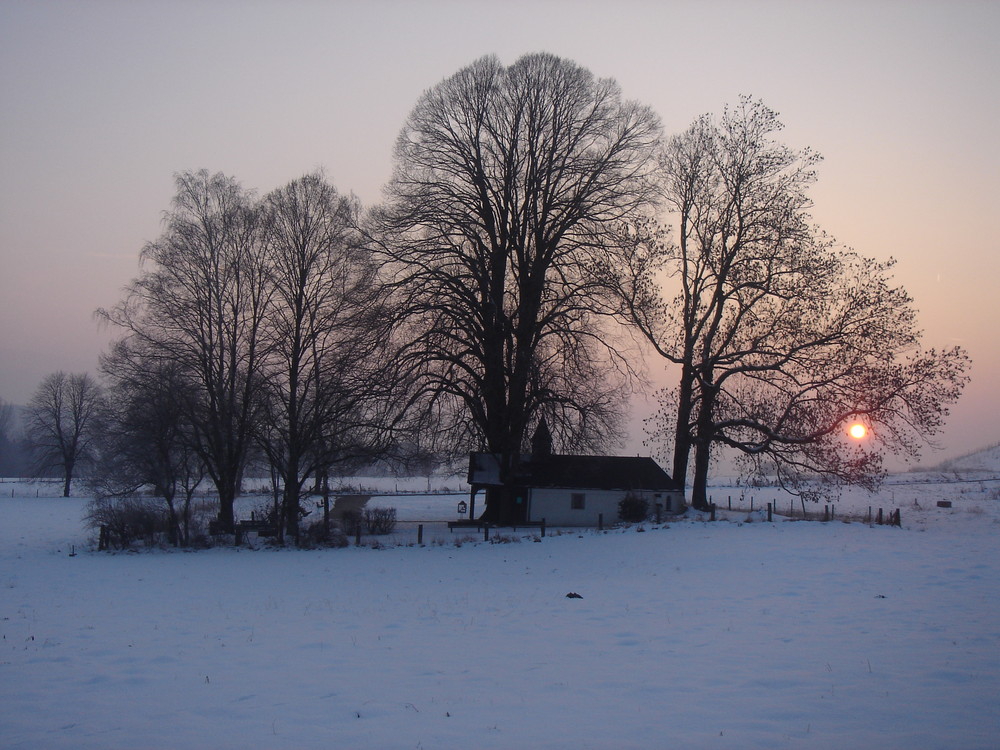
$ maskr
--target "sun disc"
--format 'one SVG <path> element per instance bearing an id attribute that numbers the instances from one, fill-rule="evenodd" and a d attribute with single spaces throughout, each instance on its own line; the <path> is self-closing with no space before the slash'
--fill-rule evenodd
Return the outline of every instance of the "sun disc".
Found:
<path id="1" fill-rule="evenodd" d="M 867 428 L 863 424 L 857 423 L 852 425 L 849 429 L 849 433 L 852 438 L 857 439 L 861 439 L 865 437 L 867 433 Z"/>

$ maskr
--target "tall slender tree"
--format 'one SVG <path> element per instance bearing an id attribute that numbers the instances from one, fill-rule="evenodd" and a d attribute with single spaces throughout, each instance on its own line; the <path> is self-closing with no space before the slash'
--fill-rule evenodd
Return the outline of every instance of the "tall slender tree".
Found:
<path id="1" fill-rule="evenodd" d="M 196 447 L 217 490 L 220 503 L 219 523 L 222 530 L 234 528 L 233 503 L 239 489 L 261 403 L 261 328 L 271 299 L 258 217 L 252 197 L 232 178 L 203 171 L 178 174 L 172 208 L 166 213 L 164 234 L 142 250 L 143 272 L 126 290 L 126 297 L 114 309 L 97 311 L 99 316 L 122 329 L 153 356 L 169 360 L 179 367 L 190 386 L 186 405 Z"/>
<path id="2" fill-rule="evenodd" d="M 258 434 L 264 451 L 283 482 L 284 531 L 297 538 L 301 496 L 306 479 L 311 475 L 328 472 L 334 465 L 378 453 L 386 434 L 376 416 L 382 410 L 376 399 L 384 395 L 384 383 L 374 376 L 385 346 L 385 318 L 371 250 L 361 246 L 358 228 L 359 203 L 352 197 L 342 195 L 318 173 L 295 180 L 265 197 L 261 209 L 270 294 L 274 302 L 264 320 L 262 336 L 266 352 L 262 370 L 265 399 Z"/>

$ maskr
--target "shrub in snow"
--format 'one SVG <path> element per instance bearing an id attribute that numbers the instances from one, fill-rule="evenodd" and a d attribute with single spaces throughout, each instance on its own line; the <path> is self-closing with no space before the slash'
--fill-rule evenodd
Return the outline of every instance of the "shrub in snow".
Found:
<path id="1" fill-rule="evenodd" d="M 142 540 L 149 544 L 155 544 L 158 538 L 165 538 L 169 531 L 170 526 L 168 517 L 161 505 L 153 500 L 131 496 L 95 498 L 87 504 L 85 520 L 88 527 L 101 533 L 104 541 L 110 546 L 119 549 L 125 549 L 136 541 Z"/>
<path id="2" fill-rule="evenodd" d="M 637 523 L 646 520 L 649 514 L 649 504 L 647 500 L 638 497 L 629 492 L 618 504 L 618 515 L 620 520 L 630 523 Z"/>
<path id="3" fill-rule="evenodd" d="M 521 539 L 520 536 L 496 534 L 490 537 L 490 544 L 503 544 L 520 543 Z"/>
<path id="4" fill-rule="evenodd" d="M 191 509 L 191 514 L 192 536 L 196 533 L 201 534 L 207 534 L 209 523 L 217 517 L 219 510 L 219 505 L 217 500 L 205 499 L 193 503 Z"/>
<path id="5" fill-rule="evenodd" d="M 367 534 L 374 535 L 390 534 L 394 531 L 396 524 L 396 508 L 386 508 L 375 507 L 364 509 L 364 523 Z"/>
<path id="6" fill-rule="evenodd" d="M 319 519 L 307 527 L 301 537 L 300 546 L 313 548 L 318 547 L 349 547 L 349 539 L 339 523 L 331 522 L 328 530 L 323 520 Z"/>
<path id="7" fill-rule="evenodd" d="M 355 536 L 363 526 L 364 519 L 361 510 L 349 509 L 343 511 L 340 517 L 340 521 L 343 532 L 349 536 Z"/>

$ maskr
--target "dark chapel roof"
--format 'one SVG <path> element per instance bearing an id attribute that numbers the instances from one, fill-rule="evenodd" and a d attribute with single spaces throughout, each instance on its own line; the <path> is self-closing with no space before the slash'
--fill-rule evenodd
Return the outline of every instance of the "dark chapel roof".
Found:
<path id="1" fill-rule="evenodd" d="M 550 455 L 537 456 L 525 455 L 518 462 L 509 483 L 523 486 L 567 489 L 638 490 L 668 491 L 677 489 L 675 482 L 651 457 Z M 470 482 L 480 484 L 493 484 L 490 480 L 475 482 L 478 477 L 485 478 L 487 463 L 492 463 L 490 454 L 472 454 L 470 465 Z"/>
<path id="2" fill-rule="evenodd" d="M 675 484 L 669 475 L 660 468 L 651 457 L 549 455 L 522 463 L 517 470 L 518 480 L 527 485 L 538 487 L 569 488 L 656 490 L 675 490 Z"/>

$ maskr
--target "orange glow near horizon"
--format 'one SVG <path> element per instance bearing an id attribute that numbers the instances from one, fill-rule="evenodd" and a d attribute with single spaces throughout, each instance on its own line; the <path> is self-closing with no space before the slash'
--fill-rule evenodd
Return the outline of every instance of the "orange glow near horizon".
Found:
<path id="1" fill-rule="evenodd" d="M 851 425 L 848 432 L 851 437 L 858 440 L 862 439 L 866 436 L 868 431 L 864 424 L 856 423 Z"/>

